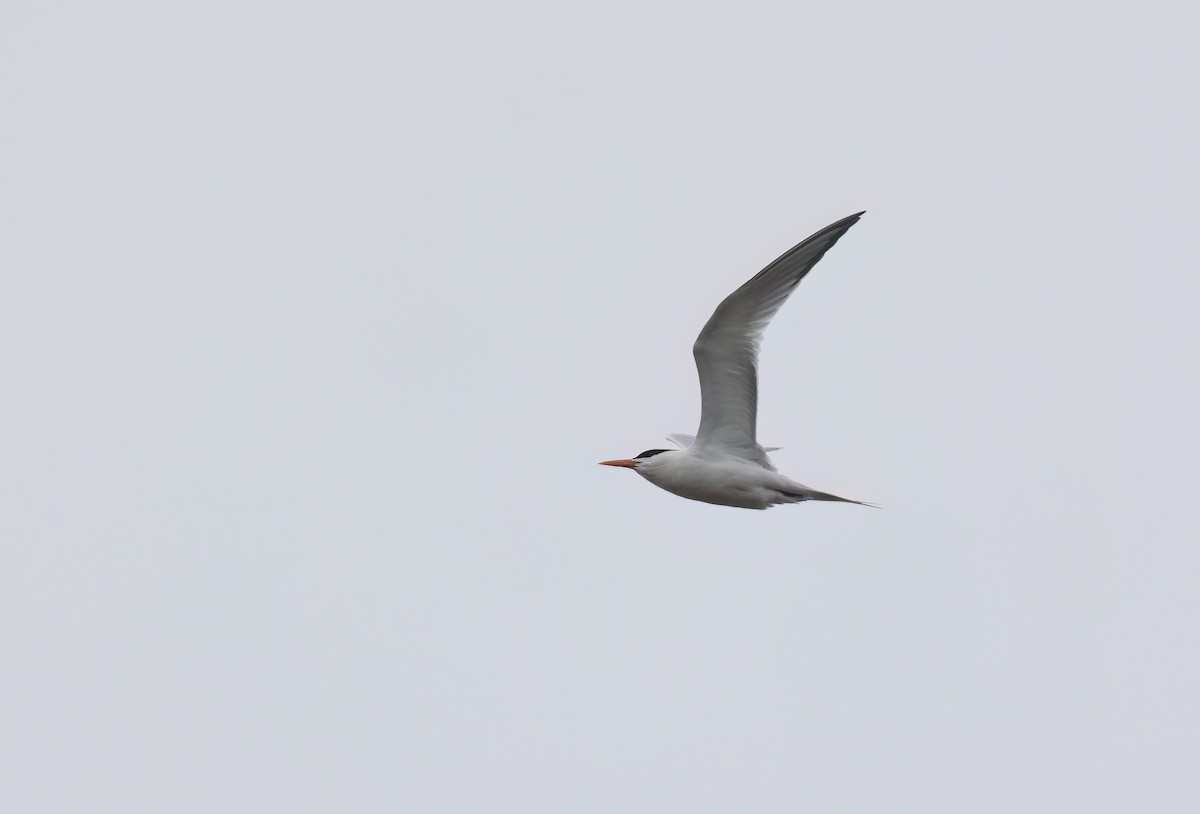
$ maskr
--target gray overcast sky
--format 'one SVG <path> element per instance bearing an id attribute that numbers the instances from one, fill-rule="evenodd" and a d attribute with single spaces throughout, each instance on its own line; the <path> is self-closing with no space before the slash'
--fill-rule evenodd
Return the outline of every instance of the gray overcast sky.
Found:
<path id="1" fill-rule="evenodd" d="M 696 4 L 42 3 L 9 0 L 0 12 L 0 421 L 0 809 L 13 812 L 1107 812 L 1200 810 L 1198 431 L 1199 7 L 1183 2 Z M 766 334 L 760 433 L 782 471 L 812 486 L 885 506 L 801 505 L 753 513 L 685 501 L 596 461 L 635 454 L 699 422 L 691 341 L 720 299 L 794 242 L 859 208 L 869 212 L 809 276 Z"/>

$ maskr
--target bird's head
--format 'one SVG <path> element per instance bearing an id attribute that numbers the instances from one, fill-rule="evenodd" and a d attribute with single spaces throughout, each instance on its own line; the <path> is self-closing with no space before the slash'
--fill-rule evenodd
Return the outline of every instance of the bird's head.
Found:
<path id="1" fill-rule="evenodd" d="M 663 453 L 673 452 L 675 450 L 654 449 L 645 451 L 631 459 L 620 459 L 600 462 L 601 465 L 625 467 L 637 470 L 655 457 Z"/>

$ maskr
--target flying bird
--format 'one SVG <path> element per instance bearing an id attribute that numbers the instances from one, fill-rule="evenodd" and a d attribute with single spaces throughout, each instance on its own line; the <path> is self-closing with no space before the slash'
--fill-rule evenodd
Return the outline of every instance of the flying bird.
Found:
<path id="1" fill-rule="evenodd" d="M 649 449 L 630 459 L 603 461 L 602 465 L 630 468 L 655 485 L 681 497 L 714 504 L 750 509 L 764 509 L 780 504 L 817 500 L 873 505 L 817 491 L 779 474 L 766 453 L 775 449 L 761 447 L 756 438 L 757 398 L 757 363 L 761 338 L 767 325 L 803 278 L 864 213 L 860 212 L 829 225 L 783 254 L 722 301 L 698 336 L 693 349 L 700 380 L 702 403 L 701 421 L 696 437 L 678 434 L 667 436 L 680 450 Z"/>

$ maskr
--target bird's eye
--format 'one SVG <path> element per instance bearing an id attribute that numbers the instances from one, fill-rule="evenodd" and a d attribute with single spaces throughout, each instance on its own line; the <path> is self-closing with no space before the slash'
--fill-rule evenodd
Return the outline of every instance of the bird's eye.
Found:
<path id="1" fill-rule="evenodd" d="M 670 450 L 658 449 L 653 450 L 648 450 L 643 452 L 636 456 L 636 459 L 644 459 L 652 457 L 661 453 L 669 451 Z"/>

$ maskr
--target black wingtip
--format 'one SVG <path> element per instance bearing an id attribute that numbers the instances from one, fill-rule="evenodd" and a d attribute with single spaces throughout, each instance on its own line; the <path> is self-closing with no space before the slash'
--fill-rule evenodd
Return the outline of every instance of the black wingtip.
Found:
<path id="1" fill-rule="evenodd" d="M 865 213 L 864 210 L 841 219 L 825 227 L 794 246 L 760 271 L 742 286 L 750 286 L 771 273 L 814 244 L 819 244 L 818 250 L 800 267 L 790 268 L 791 286 L 798 284 L 811 269 Z M 724 300 L 718 310 L 724 305 Z"/>
<path id="2" fill-rule="evenodd" d="M 804 241 L 805 244 L 810 240 L 835 233 L 839 237 L 843 234 L 851 227 L 865 214 L 865 210 L 840 219 L 811 236 L 808 240 Z"/>
<path id="3" fill-rule="evenodd" d="M 865 214 L 865 210 L 845 217 L 831 224 L 813 235 L 809 239 L 833 232 L 843 233 L 856 223 Z"/>

